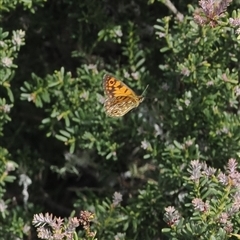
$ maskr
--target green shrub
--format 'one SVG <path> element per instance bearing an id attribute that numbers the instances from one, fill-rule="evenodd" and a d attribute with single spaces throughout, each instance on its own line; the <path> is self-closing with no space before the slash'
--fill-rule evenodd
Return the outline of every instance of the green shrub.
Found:
<path id="1" fill-rule="evenodd" d="M 7 239 L 21 238 L 25 235 L 37 239 L 36 232 L 30 233 L 30 221 L 36 226 L 38 237 L 44 239 L 147 239 L 230 239 L 238 236 L 238 215 L 235 211 L 230 217 L 228 210 L 236 204 L 237 185 L 230 182 L 224 184 L 219 177 L 227 158 L 237 160 L 229 160 L 227 174 L 232 180 L 231 169 L 237 174 L 237 161 L 240 155 L 239 108 L 239 38 L 240 14 L 237 3 L 227 0 L 216 2 L 205 0 L 199 1 L 199 6 L 182 1 L 111 1 L 36 1 L 2 1 L 0 41 L 0 132 L 1 136 L 0 149 L 1 164 L 0 169 L 0 186 L 1 237 Z M 129 86 L 139 95 L 149 84 L 145 100 L 136 108 L 121 118 L 111 118 L 106 115 L 103 108 L 104 98 L 102 79 L 106 72 L 112 74 Z M 198 181 L 188 177 L 190 170 L 199 173 Z M 220 170 L 207 174 L 212 168 Z M 109 200 L 114 193 L 114 200 Z M 116 198 L 119 204 L 114 205 Z M 40 213 L 51 212 L 46 215 Z"/>

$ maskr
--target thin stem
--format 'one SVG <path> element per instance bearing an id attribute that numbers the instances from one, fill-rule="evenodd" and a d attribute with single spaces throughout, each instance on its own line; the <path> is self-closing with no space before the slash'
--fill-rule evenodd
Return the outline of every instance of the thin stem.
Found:
<path id="1" fill-rule="evenodd" d="M 175 14 L 177 19 L 181 22 L 182 22 L 184 17 L 183 14 L 180 13 L 173 4 L 170 0 L 158 0 L 161 2 L 165 5 Z"/>

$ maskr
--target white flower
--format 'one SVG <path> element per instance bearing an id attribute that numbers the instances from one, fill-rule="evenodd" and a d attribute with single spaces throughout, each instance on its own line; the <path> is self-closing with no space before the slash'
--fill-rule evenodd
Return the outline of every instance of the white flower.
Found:
<path id="1" fill-rule="evenodd" d="M 205 84 L 208 86 L 211 86 L 215 83 L 213 81 L 209 81 Z"/>
<path id="2" fill-rule="evenodd" d="M 25 32 L 21 30 L 16 30 L 18 31 L 13 31 L 12 41 L 13 45 L 17 48 L 15 49 L 19 49 L 20 46 L 25 44 L 24 43 Z"/>
<path id="3" fill-rule="evenodd" d="M 0 212 L 3 213 L 4 213 L 7 208 L 7 206 L 3 200 L 0 200 Z"/>
<path id="4" fill-rule="evenodd" d="M 147 149 L 151 149 L 151 145 L 148 141 L 144 140 L 141 142 L 141 147 L 146 150 Z"/>
<path id="5" fill-rule="evenodd" d="M 183 70 L 182 68 L 181 74 L 185 76 L 189 76 L 190 74 L 190 70 L 186 68 L 184 68 Z"/>
<path id="6" fill-rule="evenodd" d="M 28 101 L 30 102 L 34 100 L 34 94 L 30 94 L 28 97 Z"/>
<path id="7" fill-rule="evenodd" d="M 96 64 L 91 64 L 87 65 L 87 67 L 88 69 L 93 71 L 94 73 L 98 73 L 97 66 Z"/>
<path id="8" fill-rule="evenodd" d="M 121 37 L 122 37 L 123 34 L 121 29 L 119 29 L 115 30 L 115 32 L 116 36 Z"/>
<path id="9" fill-rule="evenodd" d="M 124 78 L 129 78 L 130 76 L 130 74 L 126 71 L 124 71 Z"/>
<path id="10" fill-rule="evenodd" d="M 165 37 L 166 34 L 165 33 L 159 32 L 158 35 L 159 38 L 161 38 Z"/>
<path id="11" fill-rule="evenodd" d="M 156 137 L 160 135 L 160 137 L 163 133 L 163 131 L 158 124 L 154 124 L 155 134 L 154 133 L 155 137 Z"/>
<path id="12" fill-rule="evenodd" d="M 228 133 L 229 131 L 230 130 L 226 127 L 223 127 L 221 131 L 224 133 Z"/>
<path id="13" fill-rule="evenodd" d="M 22 40 L 19 36 L 15 35 L 15 37 L 14 35 L 12 41 L 14 45 L 21 46 Z"/>
<path id="14" fill-rule="evenodd" d="M 32 180 L 25 174 L 21 174 L 20 176 L 19 183 L 20 187 L 22 184 L 23 188 L 22 192 L 23 196 L 23 202 L 26 204 L 28 200 L 29 196 L 28 190 L 28 186 L 32 184 Z"/>
<path id="15" fill-rule="evenodd" d="M 163 83 L 165 84 L 162 84 L 161 88 L 166 91 L 169 89 L 169 85 L 167 83 Z"/>
<path id="16" fill-rule="evenodd" d="M 89 96 L 89 92 L 85 91 L 80 94 L 80 98 L 84 98 L 82 99 L 87 100 Z"/>
<path id="17" fill-rule="evenodd" d="M 191 140 L 187 140 L 185 143 L 186 146 L 188 147 L 192 145 L 193 143 L 193 141 Z"/>
<path id="18" fill-rule="evenodd" d="M 140 79 L 139 78 L 139 73 L 137 72 L 135 72 L 130 75 L 136 80 Z"/>
<path id="19" fill-rule="evenodd" d="M 96 64 L 90 64 L 86 66 L 88 67 L 86 68 L 93 70 L 91 69 L 96 69 L 96 67 L 97 69 Z"/>
<path id="20" fill-rule="evenodd" d="M 237 97 L 238 96 L 240 95 L 240 87 L 237 86 L 235 89 L 235 93 Z"/>
<path id="21" fill-rule="evenodd" d="M 179 105 L 178 108 L 179 111 L 182 111 L 183 110 L 182 106 Z"/>
<path id="22" fill-rule="evenodd" d="M 6 45 L 4 41 L 0 41 L 0 47 L 4 48 Z"/>
<path id="23" fill-rule="evenodd" d="M 97 93 L 97 101 L 101 103 L 102 105 L 105 101 L 105 100 L 104 96 L 101 95 Z"/>
<path id="24" fill-rule="evenodd" d="M 6 113 L 9 113 L 11 108 L 11 106 L 7 104 L 6 103 L 3 107 L 3 111 Z"/>
<path id="25" fill-rule="evenodd" d="M 11 58 L 7 57 L 3 57 L 1 60 L 2 65 L 5 67 L 11 67 L 12 63 L 13 62 Z"/>
<path id="26" fill-rule="evenodd" d="M 25 36 L 25 31 L 21 30 L 17 30 L 16 32 L 15 30 L 16 36 L 17 34 L 20 38 L 24 38 Z"/>
<path id="27" fill-rule="evenodd" d="M 185 105 L 188 106 L 190 105 L 190 100 L 188 99 L 185 100 Z"/>
<path id="28" fill-rule="evenodd" d="M 14 162 L 10 161 L 9 160 L 6 164 L 6 168 L 7 172 L 14 171 L 16 167 L 16 164 Z"/>

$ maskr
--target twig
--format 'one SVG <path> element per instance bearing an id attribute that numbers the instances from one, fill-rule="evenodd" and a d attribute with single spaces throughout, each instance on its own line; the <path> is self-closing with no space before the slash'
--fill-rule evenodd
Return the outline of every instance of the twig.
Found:
<path id="1" fill-rule="evenodd" d="M 160 0 L 160 2 L 161 2 L 165 5 L 175 14 L 177 19 L 181 22 L 182 22 L 184 17 L 183 14 L 180 13 L 173 4 L 170 0 Z"/>

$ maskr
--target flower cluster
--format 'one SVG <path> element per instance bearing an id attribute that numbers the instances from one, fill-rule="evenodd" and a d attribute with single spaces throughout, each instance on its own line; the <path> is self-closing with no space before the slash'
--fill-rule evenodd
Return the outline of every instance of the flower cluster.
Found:
<path id="1" fill-rule="evenodd" d="M 240 17 L 236 18 L 231 18 L 230 17 L 229 22 L 233 27 L 237 27 L 236 34 L 240 35 Z"/>
<path id="2" fill-rule="evenodd" d="M 224 14 L 224 13 L 227 9 L 227 8 L 232 1 L 233 0 L 222 0 L 218 1 L 210 0 L 200 0 L 199 3 L 199 4 L 201 8 L 197 9 L 194 14 L 194 19 L 196 23 L 202 26 L 205 25 L 211 25 L 209 26 L 214 27 L 217 25 L 219 18 L 221 18 Z"/>
<path id="3" fill-rule="evenodd" d="M 238 165 L 236 159 L 230 158 L 224 172 L 208 166 L 205 162 L 201 162 L 198 160 L 191 161 L 188 171 L 190 175 L 188 179 L 188 183 L 192 188 L 189 195 L 192 199 L 190 207 L 194 210 L 193 214 L 194 218 L 186 219 L 186 225 L 190 223 L 191 227 L 189 234 L 193 234 L 200 229 L 206 229 L 206 235 L 208 240 L 208 228 L 209 230 L 209 235 L 211 231 L 216 232 L 221 231 L 225 234 L 232 234 L 233 230 L 238 224 L 240 205 L 240 173 L 238 170 Z M 173 230 L 177 227 L 183 229 L 184 219 L 173 206 L 165 208 L 164 220 Z"/>
<path id="4" fill-rule="evenodd" d="M 90 227 L 90 222 L 94 219 L 94 215 L 90 212 L 86 211 L 81 211 L 80 214 L 80 218 L 74 217 L 70 217 L 66 223 L 64 225 L 64 219 L 55 217 L 51 214 L 47 213 L 44 216 L 42 213 L 38 214 L 35 214 L 32 223 L 37 227 L 38 237 L 41 239 L 59 239 L 59 240 L 63 239 L 72 240 L 73 238 L 74 233 L 79 225 L 82 225 L 84 229 L 86 232 L 87 237 L 91 237 L 94 238 L 96 233 L 95 232 L 91 232 Z"/>

